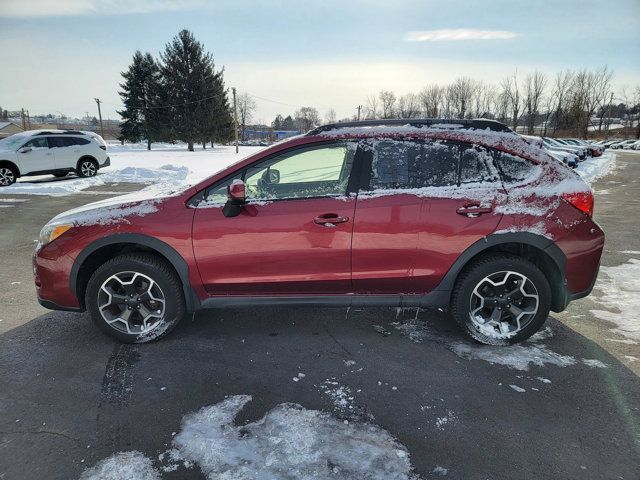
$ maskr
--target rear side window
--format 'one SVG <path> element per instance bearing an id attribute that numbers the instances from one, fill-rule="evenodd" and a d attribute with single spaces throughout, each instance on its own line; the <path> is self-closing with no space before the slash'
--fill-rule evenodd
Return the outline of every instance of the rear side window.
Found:
<path id="1" fill-rule="evenodd" d="M 71 137 L 55 137 L 51 136 L 53 137 L 48 137 L 49 144 L 51 148 L 56 148 L 69 147 L 75 145 L 75 143 Z"/>
<path id="2" fill-rule="evenodd" d="M 499 151 L 494 151 L 494 159 L 500 171 L 503 181 L 505 185 L 520 183 L 526 180 L 534 175 L 537 167 L 531 162 L 525 159 Z"/>
<path id="3" fill-rule="evenodd" d="M 428 187 L 444 187 L 500 181 L 498 172 L 488 151 L 482 148 L 451 142 L 438 141 L 434 142 L 381 140 L 373 143 L 370 186 L 371 190 L 384 189 L 410 189 Z"/>
<path id="4" fill-rule="evenodd" d="M 69 137 L 69 138 L 73 143 L 75 145 L 86 145 L 90 143 L 91 142 L 87 139 L 78 137 Z"/>

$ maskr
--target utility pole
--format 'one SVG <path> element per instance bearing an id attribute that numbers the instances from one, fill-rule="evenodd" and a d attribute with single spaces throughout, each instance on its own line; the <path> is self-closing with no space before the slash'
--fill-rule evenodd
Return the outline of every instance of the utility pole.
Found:
<path id="1" fill-rule="evenodd" d="M 101 112 L 101 105 L 100 107 L 101 102 L 99 98 L 94 98 L 97 104 L 99 117 L 100 129 L 101 135 L 104 140 L 104 132 L 102 119 Z"/>
<path id="2" fill-rule="evenodd" d="M 21 112 L 22 127 L 25 131 L 27 130 L 25 112 L 23 107 L 21 110 Z"/>
<path id="3" fill-rule="evenodd" d="M 30 115 L 28 110 L 26 113 L 27 126 L 29 130 L 31 130 Z"/>
<path id="4" fill-rule="evenodd" d="M 236 92 L 236 88 L 232 87 L 233 100 L 234 116 L 234 125 L 235 145 L 235 149 L 237 155 L 239 151 L 238 140 L 238 126 L 237 113 Z"/>
<path id="5" fill-rule="evenodd" d="M 358 104 L 357 109 L 358 112 L 357 119 L 359 122 L 361 118 L 361 107 L 363 106 L 359 105 Z"/>

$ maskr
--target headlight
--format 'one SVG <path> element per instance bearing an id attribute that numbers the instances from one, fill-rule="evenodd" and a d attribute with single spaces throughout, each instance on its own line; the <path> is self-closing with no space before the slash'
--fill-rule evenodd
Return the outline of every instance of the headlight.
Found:
<path id="1" fill-rule="evenodd" d="M 75 225 L 71 224 L 48 224 L 43 227 L 40 233 L 39 238 L 39 245 L 43 246 L 51 242 L 70 229 Z"/>

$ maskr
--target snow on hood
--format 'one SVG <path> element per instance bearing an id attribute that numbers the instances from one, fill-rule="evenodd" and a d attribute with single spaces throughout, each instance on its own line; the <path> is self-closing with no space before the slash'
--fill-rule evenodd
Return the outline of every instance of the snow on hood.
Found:
<path id="1" fill-rule="evenodd" d="M 123 221 L 128 222 L 125 217 L 134 216 L 142 217 L 158 211 L 158 205 L 172 194 L 159 194 L 159 191 L 145 190 L 90 203 L 83 206 L 66 211 L 53 218 L 47 225 L 67 223 L 72 223 L 77 226 L 84 225 L 109 225 L 118 223 Z"/>

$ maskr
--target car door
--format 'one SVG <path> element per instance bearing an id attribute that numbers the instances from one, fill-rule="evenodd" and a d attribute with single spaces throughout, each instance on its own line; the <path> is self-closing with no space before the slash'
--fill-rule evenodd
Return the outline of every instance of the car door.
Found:
<path id="1" fill-rule="evenodd" d="M 50 136 L 48 138 L 49 144 L 55 156 L 56 168 L 63 169 L 76 168 L 76 164 L 80 154 L 77 154 L 73 151 L 81 148 L 75 143 L 71 137 L 59 136 Z"/>
<path id="2" fill-rule="evenodd" d="M 397 293 L 414 294 L 429 292 L 436 286 L 462 251 L 479 239 L 495 230 L 500 218 L 496 203 L 506 201 L 500 196 L 503 191 L 495 167 L 487 167 L 492 175 L 485 182 L 469 173 L 477 167 L 461 168 L 475 157 L 458 143 L 438 141 L 379 140 L 374 142 L 363 164 L 364 171 L 369 171 L 370 181 L 365 179 L 364 190 L 358 195 L 352 247 L 353 282 L 356 293 L 391 294 Z"/>
<path id="3" fill-rule="evenodd" d="M 43 172 L 55 169 L 55 158 L 49 147 L 46 137 L 38 137 L 30 140 L 17 150 L 18 164 L 21 174 L 24 175 L 36 172 Z"/>
<path id="4" fill-rule="evenodd" d="M 322 294 L 339 294 L 351 291 L 351 241 L 356 195 L 348 195 L 352 185 L 351 174 L 356 162 L 357 144 L 345 142 L 332 143 L 303 147 L 276 154 L 259 161 L 213 186 L 205 192 L 205 200 L 196 209 L 193 226 L 193 246 L 197 264 L 205 288 L 211 295 L 248 294 L 262 295 L 275 294 L 309 295 Z M 247 201 L 237 217 L 224 217 L 221 207 L 226 200 L 226 187 L 236 178 L 242 179 L 246 186 Z"/>

